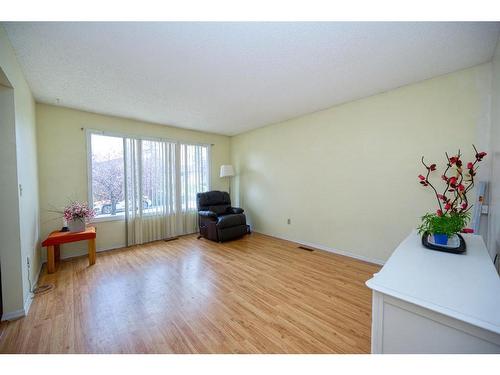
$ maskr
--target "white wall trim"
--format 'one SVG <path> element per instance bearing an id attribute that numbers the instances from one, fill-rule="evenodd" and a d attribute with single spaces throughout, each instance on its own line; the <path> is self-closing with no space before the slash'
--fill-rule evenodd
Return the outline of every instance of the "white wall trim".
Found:
<path id="1" fill-rule="evenodd" d="M 30 290 L 29 293 L 24 303 L 24 316 L 27 316 L 32 303 L 34 297 L 34 293 Z M 40 266 L 36 275 L 33 281 L 34 281 L 32 287 L 36 287 L 38 285 L 39 279 L 43 265 L 42 261 L 41 263 L 40 261 Z"/>
<path id="2" fill-rule="evenodd" d="M 86 247 L 84 250 L 80 251 L 75 251 L 71 254 L 64 256 L 62 254 L 62 249 L 61 252 L 61 260 L 71 259 L 72 258 L 83 257 L 88 255 L 88 250 Z M 124 245 L 113 245 L 109 247 L 100 248 L 100 247 L 96 248 L 96 252 L 98 253 L 113 250 L 125 248 L 127 247 L 126 244 L 122 244 Z M 42 255 L 41 259 L 42 265 L 47 262 L 47 259 L 46 250 Z"/>
<path id="3" fill-rule="evenodd" d="M 138 245 L 134 245 L 128 246 L 124 243 L 124 244 L 117 245 L 113 245 L 109 247 L 98 247 L 96 250 L 97 253 L 109 251 L 113 250 L 131 248 Z M 81 251 L 81 253 L 77 252 L 74 252 L 74 253 L 67 256 L 62 256 L 61 254 L 61 260 L 65 260 L 73 258 L 88 256 L 88 250 L 86 249 Z M 47 262 L 46 253 L 45 251 L 42 255 L 42 265 Z M 173 237 L 180 237 L 187 236 L 198 233 L 197 230 L 196 232 L 178 235 Z M 150 242 L 164 241 L 162 240 L 157 240 L 156 241 L 152 241 Z M 39 270 L 38 277 L 40 273 L 40 271 Z"/>
<path id="4" fill-rule="evenodd" d="M 43 265 L 42 261 L 41 263 L 40 261 L 40 266 L 36 276 L 35 278 L 35 282 L 34 285 L 38 285 L 39 279 Z"/>
<path id="5" fill-rule="evenodd" d="M 23 304 L 23 309 L 16 310 L 11 312 L 4 312 L 0 320 L 3 321 L 17 319 L 22 317 L 27 316 L 32 303 L 34 296 L 33 294 L 30 290 L 29 293 Z M 37 285 L 41 272 L 43 266 L 43 262 L 40 262 L 40 266 L 35 278 L 34 281 L 33 285 Z"/>
<path id="6" fill-rule="evenodd" d="M 33 294 L 30 290 L 29 293 L 25 301 L 24 302 L 24 309 L 23 307 L 24 316 L 27 316 L 32 303 L 34 296 L 34 292 Z"/>
<path id="7" fill-rule="evenodd" d="M 332 248 L 322 245 L 288 238 L 284 236 L 279 236 L 251 229 L 253 232 L 263 234 L 268 236 L 277 238 L 296 243 L 298 244 L 316 249 L 325 251 L 339 255 L 341 255 L 360 260 L 367 262 L 372 263 L 383 266 L 385 263 L 385 261 L 379 259 L 371 258 L 359 255 L 353 253 Z"/>
<path id="8" fill-rule="evenodd" d="M 1 319 L 3 321 L 12 320 L 20 318 L 25 316 L 25 312 L 24 308 L 22 309 L 17 310 L 10 312 L 4 312 Z"/>
<path id="9" fill-rule="evenodd" d="M 127 248 L 127 245 L 125 244 L 121 245 L 117 245 L 119 246 L 114 245 L 109 247 L 105 247 L 96 249 L 96 252 L 103 252 L 113 250 L 125 248 Z M 86 254 L 88 254 L 87 252 Z M 67 259 L 66 257 L 65 259 Z"/>

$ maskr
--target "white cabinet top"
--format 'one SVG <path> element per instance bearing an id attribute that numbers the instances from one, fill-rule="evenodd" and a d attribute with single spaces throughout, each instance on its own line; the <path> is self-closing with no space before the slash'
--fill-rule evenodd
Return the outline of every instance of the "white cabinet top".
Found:
<path id="1" fill-rule="evenodd" d="M 500 278 L 495 269 L 481 236 L 473 235 L 463 235 L 467 246 L 467 251 L 463 254 L 452 254 L 427 249 L 422 246 L 420 237 L 415 230 L 399 245 L 382 269 L 371 279 L 366 282 L 367 286 L 374 290 L 474 325 L 496 333 L 500 333 Z"/>

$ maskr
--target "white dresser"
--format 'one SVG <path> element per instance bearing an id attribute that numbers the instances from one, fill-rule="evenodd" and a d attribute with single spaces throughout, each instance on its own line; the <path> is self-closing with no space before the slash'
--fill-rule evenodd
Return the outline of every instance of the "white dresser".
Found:
<path id="1" fill-rule="evenodd" d="M 467 253 L 458 255 L 430 250 L 423 247 L 419 235 L 414 231 L 397 248 L 381 270 L 365 283 L 373 292 L 372 321 L 372 353 L 500 353 L 500 280 L 481 237 L 473 235 L 464 235 L 467 246 Z"/>

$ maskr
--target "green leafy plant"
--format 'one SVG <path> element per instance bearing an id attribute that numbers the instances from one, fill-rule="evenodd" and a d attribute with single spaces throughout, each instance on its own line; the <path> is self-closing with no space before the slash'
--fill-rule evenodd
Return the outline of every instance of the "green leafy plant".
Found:
<path id="1" fill-rule="evenodd" d="M 459 232 L 463 230 L 467 224 L 470 219 L 470 212 L 460 212 L 458 213 L 452 213 L 444 214 L 440 216 L 435 213 L 428 213 L 422 217 L 422 221 L 421 225 L 417 228 L 419 234 L 427 233 L 440 234 L 446 234 L 449 238 L 454 234 Z"/>

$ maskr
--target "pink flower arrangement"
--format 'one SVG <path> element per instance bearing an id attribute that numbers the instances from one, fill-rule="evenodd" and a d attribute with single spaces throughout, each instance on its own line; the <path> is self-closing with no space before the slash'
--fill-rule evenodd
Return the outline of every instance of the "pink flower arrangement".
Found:
<path id="1" fill-rule="evenodd" d="M 462 162 L 462 155 L 460 151 L 451 157 L 446 153 L 446 167 L 441 175 L 441 179 L 444 184 L 441 193 L 431 182 L 429 178 L 432 172 L 437 171 L 436 164 L 426 164 L 423 156 L 421 162 L 426 170 L 425 174 L 418 174 L 418 181 L 422 186 L 431 188 L 436 198 L 438 206 L 434 214 L 428 214 L 423 217 L 424 224 L 418 230 L 425 231 L 430 228 L 428 224 L 431 222 L 436 222 L 435 217 L 441 218 L 443 223 L 449 219 L 459 219 L 456 224 L 462 228 L 455 228 L 465 233 L 473 233 L 472 229 L 464 227 L 470 216 L 469 212 L 472 207 L 468 199 L 467 194 L 474 186 L 474 178 L 477 173 L 478 165 L 488 153 L 484 152 L 478 152 L 474 145 L 475 156 L 474 160 L 466 163 Z"/>
<path id="2" fill-rule="evenodd" d="M 63 215 L 66 221 L 75 220 L 89 221 L 91 219 L 95 216 L 94 210 L 89 207 L 87 203 L 79 202 L 72 202 L 64 208 Z"/>

